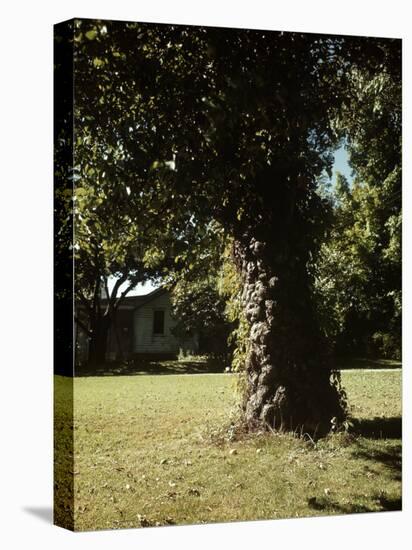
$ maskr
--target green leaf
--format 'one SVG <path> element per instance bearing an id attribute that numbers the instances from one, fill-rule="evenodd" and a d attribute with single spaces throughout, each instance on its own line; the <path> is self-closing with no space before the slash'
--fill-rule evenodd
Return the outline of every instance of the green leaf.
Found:
<path id="1" fill-rule="evenodd" d="M 96 29 L 93 29 L 85 33 L 85 36 L 90 40 L 94 40 L 98 34 Z"/>
<path id="2" fill-rule="evenodd" d="M 103 66 L 105 63 L 105 61 L 97 57 L 93 59 L 93 65 L 97 68 Z"/>

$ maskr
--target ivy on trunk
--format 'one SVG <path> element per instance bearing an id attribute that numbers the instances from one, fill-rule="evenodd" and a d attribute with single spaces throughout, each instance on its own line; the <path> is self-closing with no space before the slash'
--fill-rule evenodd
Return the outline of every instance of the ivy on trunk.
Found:
<path id="1" fill-rule="evenodd" d="M 301 259 L 292 256 L 287 257 L 273 253 L 272 231 L 267 230 L 268 240 L 258 240 L 254 237 L 234 241 L 234 257 L 242 279 L 242 299 L 246 318 L 250 326 L 249 349 L 246 365 L 247 389 L 244 398 L 245 421 L 250 428 L 263 427 L 282 430 L 301 430 L 312 433 L 324 433 L 330 430 L 333 423 L 343 420 L 344 412 L 343 400 L 338 387 L 332 384 L 330 366 L 310 301 L 306 269 Z"/>

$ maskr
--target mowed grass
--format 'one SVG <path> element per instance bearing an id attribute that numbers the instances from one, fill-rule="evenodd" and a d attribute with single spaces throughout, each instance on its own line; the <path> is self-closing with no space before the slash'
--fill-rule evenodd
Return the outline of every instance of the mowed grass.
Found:
<path id="1" fill-rule="evenodd" d="M 341 374 L 351 404 L 354 423 L 351 433 L 335 434 L 317 442 L 290 434 L 259 434 L 237 437 L 230 428 L 237 402 L 235 376 L 226 374 L 112 376 L 76 378 L 74 382 L 74 528 L 84 530 L 297 517 L 401 509 L 401 450 L 400 427 L 401 405 L 401 370 L 370 371 L 350 370 Z M 56 376 L 56 414 L 59 408 L 59 389 L 63 389 L 65 380 Z"/>

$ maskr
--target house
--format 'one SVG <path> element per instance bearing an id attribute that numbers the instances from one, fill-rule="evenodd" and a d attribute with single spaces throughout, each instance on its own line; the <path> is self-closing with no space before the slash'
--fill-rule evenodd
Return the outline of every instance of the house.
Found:
<path id="1" fill-rule="evenodd" d="M 175 357 L 180 353 L 190 354 L 197 353 L 199 348 L 199 339 L 197 334 L 188 334 L 184 336 L 178 336 L 172 333 L 178 322 L 173 316 L 170 296 L 170 292 L 164 288 L 159 288 L 146 295 L 125 297 L 117 310 L 115 319 L 109 332 L 106 359 L 111 360 L 141 356 Z M 87 359 L 88 345 L 87 337 L 77 325 L 76 329 L 77 351 L 77 362 L 83 362 Z"/>

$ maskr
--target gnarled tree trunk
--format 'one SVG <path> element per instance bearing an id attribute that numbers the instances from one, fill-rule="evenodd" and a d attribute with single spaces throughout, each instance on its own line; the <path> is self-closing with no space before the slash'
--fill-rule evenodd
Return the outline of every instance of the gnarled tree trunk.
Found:
<path id="1" fill-rule="evenodd" d="M 302 252 L 302 244 L 295 243 L 284 227 L 279 240 L 279 220 L 278 223 L 259 228 L 254 233 L 258 238 L 245 234 L 234 242 L 234 258 L 242 279 L 242 299 L 246 318 L 250 327 L 249 349 L 246 365 L 247 387 L 244 402 L 245 419 L 249 428 L 267 427 L 271 429 L 301 431 L 319 435 L 326 433 L 338 422 L 344 418 L 344 405 L 337 380 L 332 383 L 327 350 L 322 338 L 311 303 L 307 265 L 308 253 Z"/>

